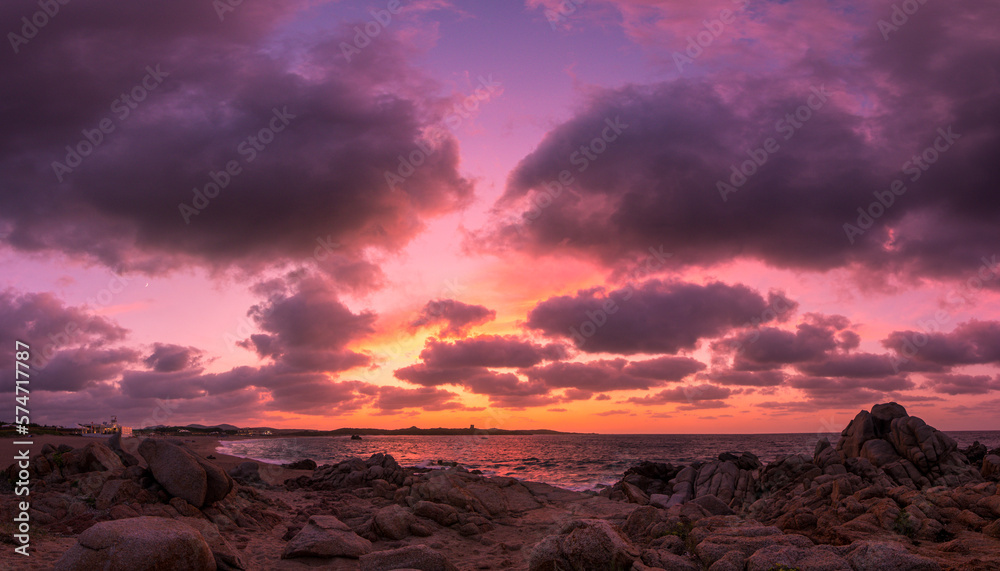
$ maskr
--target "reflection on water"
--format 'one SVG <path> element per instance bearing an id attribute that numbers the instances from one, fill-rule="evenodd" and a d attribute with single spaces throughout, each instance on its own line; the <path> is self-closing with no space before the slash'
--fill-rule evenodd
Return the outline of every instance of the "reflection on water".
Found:
<path id="1" fill-rule="evenodd" d="M 835 444 L 840 434 L 750 434 L 746 435 L 548 435 L 526 436 L 364 436 L 362 440 L 352 440 L 348 437 L 279 438 L 220 442 L 219 452 L 274 463 L 285 463 L 310 457 L 319 464 L 333 464 L 351 456 L 367 457 L 378 452 L 390 453 L 403 466 L 430 466 L 440 461 L 457 462 L 470 470 L 477 469 L 488 475 L 511 476 L 526 480 L 540 481 L 571 489 L 584 490 L 616 482 L 627 468 L 643 460 L 681 464 L 714 459 L 722 452 L 752 452 L 766 463 L 781 455 L 801 453 L 812 455 L 817 440 L 825 435 Z M 981 432 L 948 432 L 963 448 L 976 440 L 991 448 L 1000 446 L 1000 431 Z"/>

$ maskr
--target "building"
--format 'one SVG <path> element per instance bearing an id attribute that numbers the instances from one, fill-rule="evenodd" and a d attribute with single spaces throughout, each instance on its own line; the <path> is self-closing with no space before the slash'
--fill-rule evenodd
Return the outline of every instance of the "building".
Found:
<path id="1" fill-rule="evenodd" d="M 123 426 L 118 424 L 116 416 L 112 416 L 111 421 L 98 424 L 93 422 L 88 424 L 79 424 L 82 435 L 106 435 L 118 433 L 123 437 L 132 437 L 132 427 Z"/>

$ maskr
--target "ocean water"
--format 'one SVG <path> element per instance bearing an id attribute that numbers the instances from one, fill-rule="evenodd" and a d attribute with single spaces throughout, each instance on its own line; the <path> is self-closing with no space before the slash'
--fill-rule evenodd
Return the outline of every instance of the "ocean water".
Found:
<path id="1" fill-rule="evenodd" d="M 510 476 L 525 480 L 539 481 L 574 490 L 586 490 L 615 483 L 627 468 L 643 460 L 681 464 L 714 459 L 722 452 L 752 452 L 766 463 L 781 455 L 801 453 L 812 454 L 817 441 L 825 436 L 835 444 L 840 434 L 669 435 L 547 435 L 525 436 L 363 436 L 363 440 L 352 440 L 348 437 L 275 438 L 222 441 L 218 449 L 221 453 L 277 464 L 309 458 L 320 464 L 333 464 L 352 456 L 366 457 L 379 452 L 391 454 L 401 465 L 431 467 L 441 461 L 458 463 L 470 470 L 477 469 L 488 475 Z M 962 448 L 977 440 L 992 449 L 1000 446 L 1000 431 L 947 432 Z"/>

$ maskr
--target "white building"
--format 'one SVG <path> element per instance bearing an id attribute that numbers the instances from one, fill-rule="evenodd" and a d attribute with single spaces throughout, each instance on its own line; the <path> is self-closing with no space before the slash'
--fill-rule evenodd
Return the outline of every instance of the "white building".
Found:
<path id="1" fill-rule="evenodd" d="M 83 435 L 107 435 L 116 433 L 120 433 L 122 437 L 132 437 L 132 427 L 123 426 L 118 424 L 116 416 L 112 416 L 111 421 L 98 424 L 93 422 L 88 424 L 79 424 Z"/>

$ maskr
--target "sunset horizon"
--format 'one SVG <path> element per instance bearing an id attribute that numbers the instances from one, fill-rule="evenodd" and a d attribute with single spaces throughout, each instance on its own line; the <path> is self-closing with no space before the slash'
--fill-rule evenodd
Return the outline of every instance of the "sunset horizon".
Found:
<path id="1" fill-rule="evenodd" d="M 402 0 L 356 3 L 298 0 L 269 4 L 185 0 L 169 4 L 8 2 L 0 11 L 7 35 L 2 113 L 5 126 L 0 162 L 0 335 L 9 346 L 0 361 L 15 368 L 15 341 L 30 346 L 32 423 L 72 427 L 113 417 L 128 427 L 226 424 L 291 429 L 468 427 L 615 434 L 822 434 L 839 432 L 862 410 L 893 401 L 945 432 L 1000 429 L 1000 203 L 996 191 L 1000 107 L 995 72 L 1000 40 L 986 23 L 998 7 L 984 3 L 830 2 L 814 6 L 762 1 L 534 0 L 497 5 L 467 0 Z"/>

